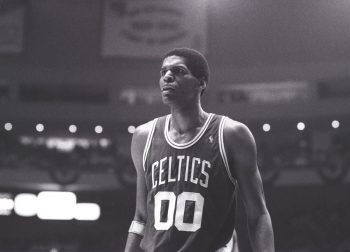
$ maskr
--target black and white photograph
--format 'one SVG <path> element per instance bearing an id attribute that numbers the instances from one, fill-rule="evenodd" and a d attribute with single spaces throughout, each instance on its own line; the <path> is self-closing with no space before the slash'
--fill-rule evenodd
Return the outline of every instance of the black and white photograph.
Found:
<path id="1" fill-rule="evenodd" d="M 0 0 L 0 252 L 350 252 L 350 1 L 346 0 L 13 0 Z"/>

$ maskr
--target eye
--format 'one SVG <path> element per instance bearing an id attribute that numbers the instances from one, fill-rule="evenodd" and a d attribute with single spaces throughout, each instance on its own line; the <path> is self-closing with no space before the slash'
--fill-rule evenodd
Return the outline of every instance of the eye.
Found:
<path id="1" fill-rule="evenodd" d="M 177 75 L 184 75 L 188 72 L 185 68 L 177 66 L 175 66 L 168 69 L 166 68 L 160 70 L 160 73 L 161 77 L 165 76 L 168 71 L 170 70 L 172 74 Z"/>
<path id="2" fill-rule="evenodd" d="M 175 74 L 179 74 L 183 75 L 186 74 L 186 70 L 184 68 L 180 67 L 173 67 L 171 71 Z"/>
<path id="3" fill-rule="evenodd" d="M 163 76 L 165 75 L 167 70 L 165 69 L 161 69 L 160 71 L 160 75 Z"/>

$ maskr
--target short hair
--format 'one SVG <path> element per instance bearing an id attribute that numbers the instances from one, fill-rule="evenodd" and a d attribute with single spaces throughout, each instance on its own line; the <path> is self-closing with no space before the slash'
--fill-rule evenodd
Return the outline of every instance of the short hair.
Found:
<path id="1" fill-rule="evenodd" d="M 194 76 L 198 79 L 204 79 L 208 84 L 209 78 L 209 72 L 210 72 L 208 63 L 204 55 L 198 51 L 190 48 L 174 48 L 168 52 L 164 55 L 162 60 L 164 61 L 165 58 L 172 56 L 177 56 L 182 57 L 185 59 L 185 63 L 193 75 Z"/>

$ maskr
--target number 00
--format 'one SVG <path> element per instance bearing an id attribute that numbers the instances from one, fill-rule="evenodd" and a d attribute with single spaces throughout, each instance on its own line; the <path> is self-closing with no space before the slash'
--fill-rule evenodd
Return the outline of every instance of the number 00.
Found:
<path id="1" fill-rule="evenodd" d="M 201 226 L 203 209 L 204 204 L 204 200 L 203 196 L 199 193 L 187 192 L 183 192 L 177 196 L 177 200 L 174 192 L 168 192 L 165 191 L 156 193 L 154 200 L 155 207 L 154 208 L 154 214 L 155 222 L 154 227 L 158 230 L 168 230 L 174 223 L 174 213 L 175 215 L 175 227 L 180 231 L 194 232 L 198 230 Z M 186 201 L 191 201 L 195 202 L 193 217 L 193 223 L 184 223 L 184 217 L 186 209 Z M 165 221 L 161 221 L 161 214 L 162 202 L 168 201 L 167 217 Z"/>

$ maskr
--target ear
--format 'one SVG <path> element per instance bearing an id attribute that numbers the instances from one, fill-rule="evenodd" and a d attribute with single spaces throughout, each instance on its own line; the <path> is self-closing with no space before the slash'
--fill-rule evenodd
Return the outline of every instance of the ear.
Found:
<path id="1" fill-rule="evenodd" d="M 200 87 L 202 90 L 205 90 L 207 85 L 207 83 L 204 79 L 200 79 L 199 81 Z"/>

